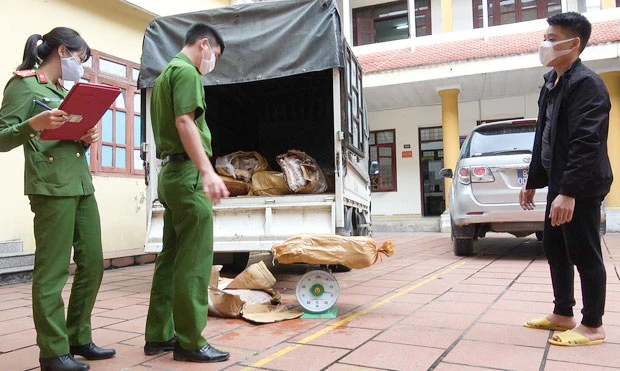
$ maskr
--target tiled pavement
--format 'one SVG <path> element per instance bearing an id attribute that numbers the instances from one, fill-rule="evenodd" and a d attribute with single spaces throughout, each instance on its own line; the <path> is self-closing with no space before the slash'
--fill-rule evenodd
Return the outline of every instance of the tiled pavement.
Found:
<path id="1" fill-rule="evenodd" d="M 449 235 L 437 233 L 393 233 L 375 235 L 379 243 L 389 238 L 396 243 L 396 254 L 369 268 L 336 274 L 342 292 L 338 301 L 339 313 L 337 319 L 302 319 L 257 326 L 241 320 L 210 318 L 204 333 L 212 344 L 231 353 L 230 361 L 217 364 L 192 364 L 173 361 L 171 353 L 146 357 L 141 350 L 153 264 L 106 271 L 93 315 L 94 340 L 98 345 L 115 347 L 118 355 L 110 360 L 90 362 L 92 370 L 230 370 L 253 369 L 284 370 L 439 370 L 601 370 L 620 369 L 620 282 L 618 273 L 620 254 L 620 235 L 610 234 L 604 237 L 604 249 L 608 275 L 607 311 L 604 317 L 607 339 L 603 345 L 573 348 L 550 346 L 546 340 L 553 334 L 549 331 L 525 329 L 522 324 L 525 320 L 547 314 L 552 308 L 551 286 L 546 262 L 535 239 L 520 239 L 503 236 L 491 236 L 482 240 L 476 256 L 463 259 L 452 255 Z M 31 314 L 30 283 L 0 287 L 0 370 L 23 370 L 37 368 L 38 356 Z M 305 266 L 280 266 L 273 269 L 284 304 L 296 306 L 294 288 Z M 68 298 L 69 284 L 64 293 Z"/>

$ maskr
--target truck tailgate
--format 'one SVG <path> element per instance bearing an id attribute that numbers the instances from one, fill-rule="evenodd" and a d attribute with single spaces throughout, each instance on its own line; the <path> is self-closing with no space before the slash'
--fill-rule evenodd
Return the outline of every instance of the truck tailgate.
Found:
<path id="1" fill-rule="evenodd" d="M 282 241 L 298 233 L 323 233 L 332 234 L 335 228 L 335 196 L 331 194 L 319 194 L 315 195 L 258 196 L 244 197 L 237 197 L 225 199 L 218 205 L 214 207 L 214 252 L 269 251 L 274 243 Z M 160 252 L 162 247 L 163 221 L 163 207 L 157 202 L 153 206 L 148 225 L 148 231 L 145 252 Z"/>

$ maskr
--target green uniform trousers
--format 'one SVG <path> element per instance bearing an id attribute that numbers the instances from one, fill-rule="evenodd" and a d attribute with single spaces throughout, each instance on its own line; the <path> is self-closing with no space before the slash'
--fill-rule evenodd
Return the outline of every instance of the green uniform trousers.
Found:
<path id="1" fill-rule="evenodd" d="M 162 342 L 171 339 L 176 332 L 178 342 L 183 349 L 196 350 L 207 344 L 206 340 L 201 334 L 206 325 L 208 308 L 208 287 L 213 259 L 213 218 L 212 203 L 204 196 L 201 177 L 193 162 L 187 161 L 171 162 L 164 165 L 159 175 L 158 186 L 159 199 L 165 208 L 164 215 L 163 247 L 156 260 L 150 298 L 150 302 L 146 325 L 145 337 L 147 342 Z"/>
<path id="2" fill-rule="evenodd" d="M 34 214 L 34 230 L 36 245 L 32 290 L 33 304 L 33 315 L 41 358 L 61 356 L 69 353 L 69 346 L 85 345 L 91 342 L 91 314 L 103 275 L 103 261 L 100 220 L 98 208 L 95 197 L 91 194 L 86 196 L 60 197 L 37 195 L 29 195 L 31 209 Z M 71 290 L 66 319 L 64 303 L 61 293 L 68 279 L 72 245 L 74 249 L 73 259 L 77 265 Z"/>

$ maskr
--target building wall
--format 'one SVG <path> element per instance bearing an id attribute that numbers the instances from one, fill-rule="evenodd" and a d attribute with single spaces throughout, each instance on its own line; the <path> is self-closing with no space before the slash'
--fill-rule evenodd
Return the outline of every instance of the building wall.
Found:
<path id="1" fill-rule="evenodd" d="M 421 213 L 420 195 L 418 129 L 421 126 L 437 126 L 441 123 L 424 120 L 424 118 L 441 117 L 441 109 L 438 105 L 430 107 L 415 107 L 383 111 L 369 112 L 369 121 L 371 130 L 378 130 L 395 129 L 396 147 L 396 158 L 397 192 L 372 192 L 372 215 L 405 215 Z M 403 144 L 410 144 L 410 149 L 413 153 L 412 158 L 402 158 Z M 416 120 L 421 117 L 420 121 Z"/>
<path id="2" fill-rule="evenodd" d="M 453 32 L 469 30 L 473 30 L 473 13 L 472 0 L 452 0 L 453 28 Z M 600 9 L 600 0 L 565 0 L 566 9 L 563 11 L 572 11 L 585 12 Z M 442 33 L 443 20 L 442 19 L 441 0 L 430 0 L 431 4 L 431 11 L 432 33 L 434 35 Z M 392 2 L 393 0 L 350 0 L 351 9 Z M 339 7 L 342 11 L 342 0 L 338 0 Z"/>
<path id="3" fill-rule="evenodd" d="M 140 61 L 142 38 L 145 28 L 152 16 L 129 5 L 116 0 L 96 1 L 68 0 L 24 0 L 3 2 L 0 17 L 0 34 L 5 35 L 2 43 L 4 56 L 0 61 L 0 86 L 4 87 L 15 68 L 21 61 L 24 45 L 27 37 L 34 33 L 43 34 L 57 26 L 68 26 L 80 32 L 91 48 L 135 62 Z M 144 181 L 140 178 L 95 177 L 94 182 L 101 214 L 104 251 L 109 251 L 142 248 L 145 230 Z M 24 241 L 24 250 L 34 251 L 34 241 L 32 229 L 32 218 L 27 197 L 23 195 L 23 151 L 21 147 L 6 153 L 0 153 L 0 168 L 3 172 L 0 195 L 0 241 L 16 239 Z"/>
<path id="4" fill-rule="evenodd" d="M 173 1 L 167 0 L 123 0 L 129 3 L 134 4 L 159 16 L 165 16 L 174 14 L 178 14 L 203 10 L 226 6 L 233 4 L 237 4 L 251 2 L 251 0 L 182 0 Z"/>
<path id="5" fill-rule="evenodd" d="M 389 110 L 373 111 L 369 113 L 370 130 L 396 129 L 396 156 L 397 192 L 373 192 L 372 215 L 420 215 L 422 211 L 422 203 L 420 191 L 420 172 L 418 127 L 441 126 L 441 105 L 413 107 Z M 417 38 L 412 44 L 425 45 L 453 40 L 495 35 L 515 34 L 532 30 L 544 30 L 547 26 L 544 19 L 494 27 L 473 30 L 472 0 L 452 0 L 454 33 L 441 33 L 442 24 L 440 0 L 432 0 L 432 36 Z M 466 135 L 476 124 L 477 120 L 493 120 L 517 117 L 531 118 L 536 117 L 538 110 L 537 103 L 539 87 L 535 87 L 530 94 L 475 101 L 459 101 L 459 135 Z M 619 17 L 616 10 L 599 11 L 600 4 L 592 0 L 567 0 L 565 4 L 566 10 L 592 11 L 585 15 L 592 21 L 602 21 Z M 406 70 L 378 74 L 382 82 L 378 84 L 373 74 L 369 77 L 365 75 L 365 87 L 373 87 L 393 84 L 397 85 L 407 81 L 417 81 L 412 76 L 425 69 L 421 68 L 416 71 Z M 373 44 L 354 47 L 355 54 L 359 55 L 396 50 L 408 47 L 411 40 L 401 40 L 397 42 Z M 588 48 L 582 56 L 584 60 L 600 59 L 605 51 L 603 45 Z M 403 144 L 410 144 L 413 154 L 413 158 L 402 158 Z M 608 58 L 617 58 L 617 50 L 614 45 Z M 523 68 L 523 60 L 519 60 L 513 68 Z M 489 68 L 493 62 L 476 61 Z M 451 79 L 445 75 L 443 83 L 450 85 Z M 463 64 L 469 68 L 475 68 L 476 63 Z M 537 58 L 533 55 L 532 62 L 538 65 Z M 425 76 L 418 80 L 427 83 Z M 454 167 L 454 164 L 444 164 L 445 167 Z M 466 92 L 462 91 L 460 99 Z M 510 68 L 507 64 L 502 68 Z M 399 91 L 406 92 L 406 88 Z"/>
<path id="6" fill-rule="evenodd" d="M 453 1 L 453 31 L 458 31 L 469 30 L 473 29 L 473 10 L 471 1 Z M 432 25 L 435 27 L 435 24 Z"/>
<path id="7" fill-rule="evenodd" d="M 442 33 L 442 24 L 443 26 L 442 17 L 441 0 L 431 0 L 431 13 L 432 31 L 432 35 Z"/>
<path id="8" fill-rule="evenodd" d="M 434 105 L 391 110 L 369 112 L 369 121 L 371 130 L 378 130 L 395 129 L 396 135 L 397 191 L 393 192 L 373 192 L 372 197 L 372 215 L 421 215 L 422 207 L 420 185 L 419 140 L 418 128 L 427 127 L 441 126 L 441 105 Z M 538 111 L 537 105 L 538 93 L 533 93 L 528 95 L 459 103 L 459 135 L 465 136 L 474 128 L 478 120 L 493 120 L 517 117 L 531 118 L 536 116 Z M 405 144 L 409 144 L 414 155 L 410 158 L 402 158 L 402 152 Z M 452 167 L 456 164 L 444 164 L 444 167 Z"/>

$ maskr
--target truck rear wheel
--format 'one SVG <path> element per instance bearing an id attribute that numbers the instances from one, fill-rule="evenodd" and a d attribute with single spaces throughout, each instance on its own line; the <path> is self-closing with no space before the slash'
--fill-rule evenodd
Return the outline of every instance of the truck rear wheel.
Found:
<path id="1" fill-rule="evenodd" d="M 219 264 L 223 265 L 222 272 L 230 274 L 239 274 L 246 268 L 249 261 L 250 252 L 240 252 L 236 253 L 218 253 L 214 255 L 214 265 Z"/>
<path id="2" fill-rule="evenodd" d="M 354 226 L 355 210 L 351 207 L 345 207 L 344 214 L 344 236 L 351 236 L 355 234 Z"/>
<path id="3" fill-rule="evenodd" d="M 242 252 L 240 253 L 234 253 L 233 256 L 233 262 L 229 268 L 231 270 L 236 274 L 241 273 L 247 266 L 249 259 L 250 252 Z"/>
<path id="4" fill-rule="evenodd" d="M 347 272 L 351 271 L 351 268 L 348 267 L 341 264 L 338 264 L 334 265 L 322 265 L 321 267 L 326 269 L 332 272 Z"/>
<path id="5" fill-rule="evenodd" d="M 353 225 L 353 231 L 354 235 L 359 236 L 368 236 L 369 234 L 369 230 L 367 222 L 365 215 L 361 212 L 356 210 L 355 212 L 354 210 Z"/>

